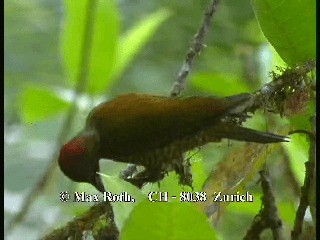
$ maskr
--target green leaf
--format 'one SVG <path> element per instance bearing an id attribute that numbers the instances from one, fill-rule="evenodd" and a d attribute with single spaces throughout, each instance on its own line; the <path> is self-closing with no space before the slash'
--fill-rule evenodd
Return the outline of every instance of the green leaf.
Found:
<path id="1" fill-rule="evenodd" d="M 207 176 L 204 170 L 204 166 L 201 154 L 196 152 L 197 151 L 192 151 L 190 155 L 188 157 L 191 155 L 192 170 L 193 182 L 193 186 L 195 191 L 197 191 L 201 190 L 204 183 L 207 177 Z"/>
<path id="2" fill-rule="evenodd" d="M 172 202 L 158 202 L 154 203 L 148 202 L 142 202 L 133 210 L 121 233 L 120 238 L 121 240 L 144 239 L 159 239 L 192 240 L 196 239 L 201 240 L 217 239 L 215 231 L 210 225 L 206 216 L 199 211 L 193 206 L 188 203 Z"/>
<path id="3" fill-rule="evenodd" d="M 118 76 L 122 74 L 125 68 L 127 67 L 134 57 L 147 42 L 165 20 L 170 16 L 170 12 L 166 9 L 161 9 L 156 12 L 144 18 L 140 23 L 135 26 L 130 30 L 122 37 L 117 50 L 118 50 L 115 67 L 113 71 L 113 79 L 117 78 Z M 111 82 L 107 83 L 111 85 Z"/>
<path id="4" fill-rule="evenodd" d="M 253 0 L 252 2 L 255 13 L 261 28 L 264 34 L 285 62 L 286 62 L 290 65 L 301 63 L 311 59 L 314 59 L 316 55 L 316 15 L 315 17 L 316 9 L 316 1 L 312 0 L 298 1 L 285 0 L 281 1 L 275 0 Z"/>
<path id="5" fill-rule="evenodd" d="M 54 92 L 50 90 L 33 87 L 28 87 L 23 93 L 21 98 L 22 114 L 23 121 L 26 123 L 33 123 L 42 121 L 61 112 L 66 109 L 69 104 L 57 96 Z"/>
<path id="6" fill-rule="evenodd" d="M 112 207 L 114 212 L 115 220 L 117 226 L 119 230 L 121 230 L 125 221 L 126 221 L 130 213 L 137 205 L 139 203 L 143 200 L 147 198 L 138 188 L 127 182 L 117 176 L 110 176 L 100 173 L 102 179 L 107 192 L 111 192 L 113 194 L 118 194 L 118 195 L 125 192 L 129 194 L 135 199 L 135 202 L 111 202 Z"/>
<path id="7" fill-rule="evenodd" d="M 279 215 L 282 220 L 283 221 L 284 221 L 291 227 L 293 227 L 294 223 L 295 215 L 296 215 L 295 204 L 294 204 L 291 202 L 279 202 L 278 205 Z"/>
<path id="8" fill-rule="evenodd" d="M 172 171 L 173 172 L 169 172 L 165 178 L 158 184 L 159 183 L 150 183 L 143 188 L 143 192 L 147 195 L 150 192 L 154 191 L 169 192 L 173 195 L 179 195 L 181 191 L 192 191 L 191 187 L 179 184 L 179 177 L 176 173 Z M 169 199 L 169 201 L 179 201 L 179 198 L 175 199 Z"/>
<path id="9" fill-rule="evenodd" d="M 249 202 L 233 202 L 233 203 L 228 205 L 227 208 L 228 211 L 231 212 L 239 214 L 244 214 L 248 215 L 253 216 L 259 213 L 259 211 L 261 208 L 261 194 L 259 193 L 252 193 L 250 192 L 248 193 L 253 195 L 253 202 L 247 201 Z M 246 194 L 246 192 L 244 191 L 242 191 L 238 194 Z M 236 194 L 236 193 L 237 192 L 233 193 Z"/>
<path id="10" fill-rule="evenodd" d="M 95 94 L 105 91 L 106 83 L 110 77 L 115 64 L 119 27 L 119 18 L 117 8 L 113 0 L 104 1 L 100 0 L 96 0 L 97 4 L 96 10 L 93 16 L 93 23 L 92 40 L 90 48 L 90 59 L 88 59 L 88 91 Z M 71 82 L 75 84 L 77 75 L 79 74 L 84 31 L 87 14 L 87 6 L 88 0 L 77 1 L 65 0 L 65 10 L 66 16 L 64 26 L 64 32 L 62 36 L 63 53 L 65 62 L 65 66 Z"/>
<path id="11" fill-rule="evenodd" d="M 251 44 L 258 44 L 265 43 L 266 41 L 266 39 L 258 25 L 257 21 L 253 18 L 252 20 L 248 21 L 240 33 L 243 37 L 243 39 L 247 39 L 253 43 Z"/>
<path id="12" fill-rule="evenodd" d="M 205 92 L 212 94 L 226 96 L 235 94 L 243 92 L 250 92 L 250 89 L 242 79 L 237 76 L 233 74 L 221 73 L 197 73 L 192 76 L 191 80 L 193 85 L 197 88 Z"/>
<path id="13" fill-rule="evenodd" d="M 303 114 L 295 115 L 289 117 L 290 123 L 292 127 L 292 129 L 302 129 L 309 130 L 310 132 L 312 125 L 310 119 L 310 117 L 315 115 L 316 111 L 316 108 L 314 99 L 310 99 L 310 101 L 308 105 L 307 110 L 304 111 Z"/>
<path id="14" fill-rule="evenodd" d="M 283 144 L 283 146 L 286 150 L 286 151 L 289 156 L 290 162 L 291 167 L 297 179 L 302 186 L 304 180 L 305 174 L 305 165 L 304 165 L 308 160 L 308 155 L 309 145 L 306 139 L 306 136 L 302 134 L 294 134 L 290 136 L 290 144 Z"/>
<path id="15" fill-rule="evenodd" d="M 254 179 L 265 163 L 267 158 L 266 151 L 270 153 L 274 152 L 279 145 L 275 144 L 271 145 L 266 145 L 254 143 L 247 143 L 245 144 L 240 144 L 227 152 L 227 154 L 221 163 L 218 164 L 215 170 L 211 172 L 204 185 L 203 189 L 207 194 L 207 196 L 215 196 L 217 192 L 221 192 L 225 194 L 233 194 L 238 191 L 242 193 L 245 186 Z M 195 203 L 198 208 L 210 215 L 217 214 L 216 208 L 216 203 L 210 200 L 208 201 Z M 231 203 L 229 202 L 220 202 L 219 207 L 219 211 L 223 212 L 226 207 Z"/>
<path id="16" fill-rule="evenodd" d="M 282 74 L 279 71 L 278 67 L 287 68 L 288 66 L 288 65 L 281 57 L 271 44 L 269 44 L 269 46 L 270 52 L 272 56 L 271 63 L 272 69 L 269 70 L 268 75 L 267 82 L 271 81 L 270 80 L 270 70 L 274 71 L 275 73 Z"/>

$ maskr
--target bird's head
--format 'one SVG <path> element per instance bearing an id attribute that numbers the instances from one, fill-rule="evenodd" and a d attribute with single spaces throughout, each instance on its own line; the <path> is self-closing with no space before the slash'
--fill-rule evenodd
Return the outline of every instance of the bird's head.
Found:
<path id="1" fill-rule="evenodd" d="M 96 136 L 90 135 L 81 135 L 73 139 L 67 143 L 61 148 L 59 158 L 58 160 L 60 168 L 64 174 L 72 180 L 78 182 L 86 182 L 91 184 L 99 190 L 99 191 L 104 192 L 105 190 L 100 177 L 97 173 L 99 170 L 99 166 L 98 145 L 99 141 L 97 141 Z"/>

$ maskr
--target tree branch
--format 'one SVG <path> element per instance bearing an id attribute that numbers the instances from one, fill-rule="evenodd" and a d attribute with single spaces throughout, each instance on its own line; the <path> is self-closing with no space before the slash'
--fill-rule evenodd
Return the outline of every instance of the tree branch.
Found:
<path id="1" fill-rule="evenodd" d="M 174 97 L 178 96 L 185 87 L 185 85 L 186 79 L 192 67 L 193 62 L 196 56 L 198 56 L 205 45 L 204 44 L 204 39 L 208 32 L 210 28 L 211 24 L 211 20 L 213 15 L 216 11 L 219 1 L 220 0 L 212 0 L 211 4 L 209 6 L 205 12 L 203 21 L 200 27 L 192 40 L 191 45 L 185 59 L 183 64 L 179 72 L 170 94 L 173 98 Z"/>
<path id="2" fill-rule="evenodd" d="M 305 164 L 306 168 L 306 172 L 304 181 L 304 185 L 301 188 L 301 194 L 299 206 L 296 213 L 296 219 L 295 217 L 294 227 L 291 233 L 292 240 L 297 240 L 302 233 L 304 216 L 305 216 L 305 211 L 309 205 L 311 209 L 310 202 L 310 197 L 316 197 L 309 193 L 313 191 L 312 187 L 315 188 L 315 184 L 312 183 L 315 181 L 315 167 L 316 161 L 315 163 L 316 153 L 316 134 L 315 117 L 311 118 L 313 128 L 313 132 L 307 132 L 303 130 L 297 130 L 290 133 L 299 133 L 308 134 L 310 143 L 309 152 L 309 160 Z"/>
<path id="3" fill-rule="evenodd" d="M 73 239 L 83 239 L 84 236 L 88 237 L 91 236 L 96 239 L 117 240 L 119 233 L 114 221 L 114 217 L 112 207 L 109 202 L 102 202 L 93 206 L 84 214 L 67 223 L 66 225 L 60 228 L 56 229 L 42 238 L 42 240 L 48 240 Z"/>
<path id="4" fill-rule="evenodd" d="M 259 214 L 255 216 L 253 223 L 251 227 L 244 238 L 245 240 L 249 240 L 260 239 L 259 237 L 263 230 L 270 228 L 272 231 L 274 240 L 278 240 L 282 239 L 281 228 L 282 230 L 282 223 L 280 218 L 279 218 L 274 195 L 271 187 L 270 180 L 265 171 L 260 171 L 260 178 L 263 195 L 261 198 L 262 202 L 262 209 Z"/>

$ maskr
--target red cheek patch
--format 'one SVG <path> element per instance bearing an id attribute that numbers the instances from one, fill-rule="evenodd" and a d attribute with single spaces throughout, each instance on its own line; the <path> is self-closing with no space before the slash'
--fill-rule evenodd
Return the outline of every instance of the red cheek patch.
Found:
<path id="1" fill-rule="evenodd" d="M 76 154 L 79 153 L 83 153 L 85 150 L 85 140 L 82 138 L 77 138 L 73 140 L 68 143 L 64 146 L 64 149 L 68 152 Z"/>
<path id="2" fill-rule="evenodd" d="M 72 140 L 64 145 L 60 151 L 59 162 L 66 167 L 72 167 L 81 157 L 86 151 L 85 143 L 85 139 L 81 138 L 77 138 L 73 140 Z"/>

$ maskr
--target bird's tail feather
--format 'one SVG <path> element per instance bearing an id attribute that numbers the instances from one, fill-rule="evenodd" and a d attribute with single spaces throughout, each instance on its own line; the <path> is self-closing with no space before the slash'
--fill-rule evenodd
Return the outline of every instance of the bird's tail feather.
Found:
<path id="1" fill-rule="evenodd" d="M 263 132 L 243 127 L 235 125 L 228 124 L 224 124 L 217 127 L 216 127 L 214 131 L 216 137 L 225 138 L 241 141 L 263 143 L 287 142 L 289 142 L 289 138 L 288 137 L 275 134 L 266 132 Z"/>

